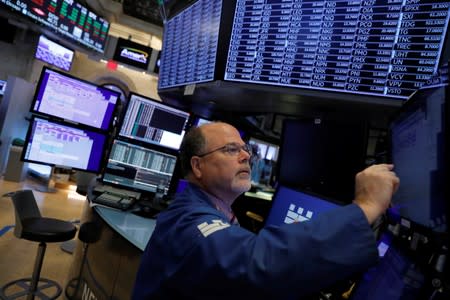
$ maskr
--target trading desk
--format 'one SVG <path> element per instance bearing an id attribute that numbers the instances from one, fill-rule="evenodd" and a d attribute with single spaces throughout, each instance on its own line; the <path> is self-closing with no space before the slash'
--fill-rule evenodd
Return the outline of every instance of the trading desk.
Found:
<path id="1" fill-rule="evenodd" d="M 78 240 L 68 277 L 65 294 L 68 299 L 130 299 L 141 256 L 156 224 L 156 220 L 138 216 L 132 213 L 101 206 L 91 206 L 92 192 L 92 183 L 88 189 L 87 198 L 81 219 L 81 224 L 88 222 L 95 225 L 95 232 L 88 232 L 98 237 L 94 242 L 86 244 Z"/>

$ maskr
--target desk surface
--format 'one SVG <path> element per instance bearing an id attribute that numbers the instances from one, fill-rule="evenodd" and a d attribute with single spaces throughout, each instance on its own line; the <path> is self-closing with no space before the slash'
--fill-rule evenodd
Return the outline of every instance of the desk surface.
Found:
<path id="1" fill-rule="evenodd" d="M 129 212 L 125 212 L 110 208 L 101 206 L 94 206 L 94 208 L 106 223 L 122 236 L 142 251 L 144 250 L 156 225 L 156 220 L 141 217 Z"/>

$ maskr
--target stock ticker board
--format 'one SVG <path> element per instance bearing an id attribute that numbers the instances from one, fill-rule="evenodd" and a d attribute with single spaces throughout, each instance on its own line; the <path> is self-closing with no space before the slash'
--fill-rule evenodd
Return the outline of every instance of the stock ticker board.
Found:
<path id="1" fill-rule="evenodd" d="M 73 0 L 15 0 L 0 0 L 0 2 L 14 10 L 55 31 L 62 35 L 71 39 L 99 52 L 103 53 L 109 28 L 109 22 L 97 15 L 81 4 Z"/>
<path id="2" fill-rule="evenodd" d="M 345 92 L 406 99 L 426 82 L 437 70 L 444 45 L 449 21 L 450 1 L 418 0 L 374 0 L 356 1 L 268 0 L 237 0 L 224 80 L 270 85 Z"/>

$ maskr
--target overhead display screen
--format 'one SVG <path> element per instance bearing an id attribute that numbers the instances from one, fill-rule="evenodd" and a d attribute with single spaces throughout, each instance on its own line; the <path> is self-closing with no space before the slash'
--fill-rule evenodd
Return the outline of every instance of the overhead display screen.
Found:
<path id="1" fill-rule="evenodd" d="M 59 68 L 66 71 L 70 71 L 70 70 L 74 56 L 74 50 L 70 49 L 59 44 L 41 35 L 39 39 L 35 54 L 35 58 L 50 64 Z"/>
<path id="2" fill-rule="evenodd" d="M 313 1 L 289 0 L 237 0 L 224 80 L 283 86 L 344 92 L 406 99 L 426 82 L 437 70 L 447 31 L 449 19 L 450 1 L 420 0 Z"/>
<path id="3" fill-rule="evenodd" d="M 159 75 L 159 89 L 210 81 L 214 80 L 214 73 L 216 61 L 216 54 L 218 45 L 222 0 L 200 0 L 195 3 L 165 23 L 163 39 L 163 47 L 164 51 L 161 58 L 161 71 Z"/>
<path id="4" fill-rule="evenodd" d="M 109 22 L 98 16 L 94 13 L 84 6 L 73 0 L 23 0 L 19 1 L 7 0 L 0 0 L 0 2 L 15 10 L 52 29 L 63 35 L 68 37 L 86 46 L 99 52 L 103 52 L 109 28 Z"/>

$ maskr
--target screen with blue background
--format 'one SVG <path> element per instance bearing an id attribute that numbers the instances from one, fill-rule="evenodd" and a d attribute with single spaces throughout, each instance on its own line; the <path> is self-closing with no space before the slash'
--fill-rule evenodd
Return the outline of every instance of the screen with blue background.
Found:
<path id="1" fill-rule="evenodd" d="M 288 224 L 296 222 L 301 222 L 309 220 L 324 212 L 334 209 L 341 205 L 324 198 L 292 189 L 284 186 L 279 186 L 272 200 L 273 204 L 266 221 L 266 225 L 275 225 Z"/>

